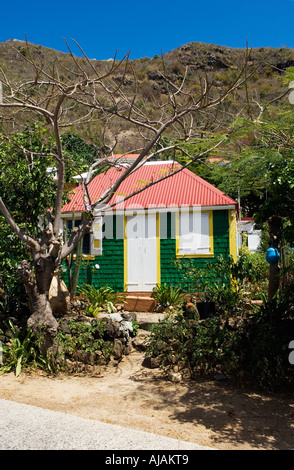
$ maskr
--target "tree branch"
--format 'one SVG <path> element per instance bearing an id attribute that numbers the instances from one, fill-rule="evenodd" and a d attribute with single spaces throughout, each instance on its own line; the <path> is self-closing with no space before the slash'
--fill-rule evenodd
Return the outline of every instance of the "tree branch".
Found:
<path id="1" fill-rule="evenodd" d="M 1 197 L 0 198 L 0 210 L 4 217 L 7 222 L 11 228 L 22 241 L 31 248 L 35 250 L 36 251 L 40 249 L 40 247 L 38 243 L 29 236 L 25 234 L 15 222 L 13 218 L 8 210 L 5 205 Z"/>

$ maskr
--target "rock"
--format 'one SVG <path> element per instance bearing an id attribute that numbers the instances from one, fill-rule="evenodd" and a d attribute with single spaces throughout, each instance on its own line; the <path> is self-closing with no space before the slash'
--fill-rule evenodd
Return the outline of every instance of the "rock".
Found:
<path id="1" fill-rule="evenodd" d="M 157 313 L 163 313 L 165 311 L 166 307 L 161 305 L 156 305 L 154 308 L 154 312 Z"/>
<path id="2" fill-rule="evenodd" d="M 170 370 L 167 375 L 168 380 L 169 380 L 175 383 L 180 383 L 182 380 L 182 374 L 174 371 Z"/>
<path id="3" fill-rule="evenodd" d="M 80 373 L 85 371 L 86 370 L 86 366 L 84 363 L 77 361 L 66 360 L 66 363 L 68 370 L 69 373 Z"/>
<path id="4" fill-rule="evenodd" d="M 65 284 L 58 275 L 55 275 L 52 280 L 49 291 L 49 301 L 54 315 L 56 316 L 63 315 L 69 312 L 70 308 L 70 295 L 68 290 Z"/>
<path id="5" fill-rule="evenodd" d="M 114 341 L 113 350 L 114 359 L 118 360 L 119 358 L 120 360 L 123 355 L 124 349 L 124 345 L 122 343 L 119 339 L 115 339 Z"/>
<path id="6" fill-rule="evenodd" d="M 106 340 L 113 341 L 114 339 L 119 337 L 122 336 L 122 331 L 121 331 L 118 323 L 116 322 L 111 321 L 110 319 L 106 317 L 104 320 L 105 322 L 105 327 L 106 329 L 103 336 L 104 340 Z"/>
<path id="7" fill-rule="evenodd" d="M 147 74 L 149 80 L 162 80 L 164 79 L 163 75 L 156 71 L 149 71 Z"/>
<path id="8" fill-rule="evenodd" d="M 146 351 L 146 349 L 147 347 L 144 339 L 137 337 L 136 337 L 132 340 L 132 344 L 135 349 L 139 351 Z"/>
<path id="9" fill-rule="evenodd" d="M 183 379 L 190 379 L 192 374 L 191 373 L 190 369 L 186 368 L 182 370 L 181 373 Z"/>
<path id="10" fill-rule="evenodd" d="M 145 367 L 149 369 L 151 368 L 151 359 L 150 357 L 146 357 L 143 359 L 142 366 L 143 367 Z"/>
<path id="11" fill-rule="evenodd" d="M 142 363 L 142 366 L 150 369 L 154 369 L 160 367 L 160 363 L 161 363 L 160 357 L 145 357 Z"/>
<path id="12" fill-rule="evenodd" d="M 161 364 L 161 360 L 160 356 L 156 357 L 151 357 L 150 360 L 150 366 L 152 369 L 157 368 L 159 368 Z"/>
<path id="13" fill-rule="evenodd" d="M 73 355 L 73 359 L 78 362 L 85 364 L 95 365 L 95 354 L 92 353 L 88 351 L 81 350 L 77 350 Z"/>
<path id="14" fill-rule="evenodd" d="M 130 322 L 135 321 L 137 320 L 137 316 L 135 312 L 129 312 L 127 313 L 123 313 L 121 314 L 123 318 L 123 320 L 128 321 Z"/>
<path id="15" fill-rule="evenodd" d="M 132 332 L 133 334 L 133 325 L 131 321 L 122 321 L 120 324 L 120 329 L 123 333 L 124 336 L 129 337 Z"/>
<path id="16" fill-rule="evenodd" d="M 119 360 L 118 360 L 113 359 L 109 361 L 107 365 L 109 367 L 117 367 L 119 363 Z"/>
<path id="17" fill-rule="evenodd" d="M 131 353 L 132 349 L 132 344 L 133 343 L 129 342 L 125 345 L 123 353 L 125 355 L 129 355 Z"/>
<path id="18" fill-rule="evenodd" d="M 137 336 L 132 339 L 132 343 L 134 348 L 139 351 L 146 351 L 147 347 L 147 338 L 151 337 L 150 336 L 150 334 L 148 331 L 144 330 L 139 330 Z"/>
<path id="19" fill-rule="evenodd" d="M 100 365 L 96 365 L 92 367 L 91 371 L 92 375 L 100 375 L 102 371 L 102 367 Z"/>
<path id="20" fill-rule="evenodd" d="M 117 313 L 111 313 L 113 314 L 108 314 L 108 318 L 109 318 L 114 321 L 119 322 L 123 321 L 123 316 L 122 318 L 121 314 Z"/>
<path id="21" fill-rule="evenodd" d="M 111 342 L 113 346 L 113 361 L 117 363 L 122 360 L 122 356 L 130 354 L 132 347 L 131 335 L 133 332 L 133 325 L 132 321 L 127 321 L 124 317 L 117 313 L 109 314 L 105 312 L 100 318 L 101 319 L 84 317 L 82 319 L 79 317 L 75 318 L 75 321 L 82 322 L 91 327 L 91 333 L 94 339 L 102 339 Z M 104 360 L 102 351 L 98 349 L 93 353 L 83 350 L 75 350 L 71 357 L 72 360 L 76 363 L 82 363 L 93 366 L 98 363 L 102 364 Z M 73 321 L 72 317 L 66 316 L 58 322 L 60 330 L 69 335 L 72 334 L 69 321 Z M 101 330 L 101 320 L 104 325 Z"/>
<path id="22" fill-rule="evenodd" d="M 64 320 L 62 321 L 60 321 L 58 325 L 58 329 L 61 331 L 62 331 L 67 334 L 71 334 L 71 329 L 70 329 L 68 321 Z"/>

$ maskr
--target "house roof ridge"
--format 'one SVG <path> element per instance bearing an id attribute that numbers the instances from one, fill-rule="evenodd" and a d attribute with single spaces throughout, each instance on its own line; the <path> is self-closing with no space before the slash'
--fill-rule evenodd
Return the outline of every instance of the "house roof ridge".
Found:
<path id="1" fill-rule="evenodd" d="M 175 160 L 158 160 L 154 161 L 148 161 L 143 164 L 146 165 L 158 165 L 163 164 L 161 165 L 168 164 L 176 164 L 181 165 L 180 163 Z"/>

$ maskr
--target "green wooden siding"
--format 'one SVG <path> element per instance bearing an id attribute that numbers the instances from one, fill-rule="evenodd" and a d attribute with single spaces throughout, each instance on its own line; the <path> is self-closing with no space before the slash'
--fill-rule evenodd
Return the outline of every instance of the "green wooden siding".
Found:
<path id="1" fill-rule="evenodd" d="M 80 271 L 79 280 L 79 285 L 87 283 L 97 287 L 108 285 L 116 291 L 121 293 L 124 289 L 124 250 L 123 227 L 123 218 L 119 217 L 114 224 L 113 234 L 113 238 L 103 238 L 102 247 L 102 256 L 96 256 L 94 260 L 84 260 Z M 175 213 L 160 214 L 160 235 L 161 233 L 160 249 L 161 283 L 166 283 L 171 286 L 181 285 L 181 278 L 177 269 L 173 262 L 176 258 L 175 219 Z M 220 255 L 229 256 L 229 223 L 228 210 L 218 210 L 213 212 L 214 255 L 214 258 L 182 258 L 181 263 L 191 262 L 196 266 L 203 267 L 207 261 L 212 262 Z"/>
<path id="2" fill-rule="evenodd" d="M 108 285 L 109 286 L 116 291 L 121 292 L 124 290 L 124 251 L 123 228 L 123 216 L 108 216 L 104 218 L 103 231 L 105 235 L 102 242 L 102 256 L 96 256 L 94 262 L 92 262 L 93 270 L 92 286 L 99 287 Z M 94 266 L 99 265 L 99 270 Z"/>
<path id="3" fill-rule="evenodd" d="M 103 251 L 101 256 L 96 256 L 94 260 L 90 259 L 84 259 L 80 271 L 78 285 L 89 284 L 97 288 L 104 286 L 109 286 L 117 292 L 122 292 L 124 289 L 124 245 L 122 239 L 117 239 L 111 240 L 103 239 Z M 67 278 L 65 274 L 65 282 L 67 282 Z"/>
<path id="4" fill-rule="evenodd" d="M 123 217 L 121 216 L 116 217 L 108 216 L 103 220 L 108 221 L 103 224 L 103 229 L 104 237 L 102 243 L 102 255 L 95 256 L 95 259 L 84 259 L 80 271 L 78 285 L 80 286 L 86 283 L 98 288 L 102 286 L 109 286 L 117 292 L 122 292 L 124 289 L 124 251 L 123 228 Z M 65 283 L 67 280 L 65 275 L 65 277 Z"/>
<path id="5" fill-rule="evenodd" d="M 103 240 L 103 248 L 102 255 L 95 258 L 95 262 L 91 262 L 94 264 L 92 284 L 97 287 L 108 285 L 116 291 L 124 291 L 124 244 L 122 239 L 115 239 L 113 240 Z M 99 269 L 94 268 L 98 263 Z"/>

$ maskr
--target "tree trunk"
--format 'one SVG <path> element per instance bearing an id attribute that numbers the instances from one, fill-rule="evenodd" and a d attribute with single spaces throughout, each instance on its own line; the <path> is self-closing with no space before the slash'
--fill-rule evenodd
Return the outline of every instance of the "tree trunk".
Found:
<path id="1" fill-rule="evenodd" d="M 49 302 L 48 296 L 50 284 L 53 276 L 54 270 L 51 276 L 51 269 L 37 269 L 35 275 L 27 261 L 23 261 L 19 267 L 19 273 L 21 281 L 24 283 L 29 300 L 29 306 L 31 314 L 27 322 L 27 325 L 41 341 L 40 342 L 40 349 L 45 356 L 52 345 L 58 329 L 58 324 L 53 315 L 51 306 Z M 47 262 L 47 268 L 49 265 Z"/>
<path id="2" fill-rule="evenodd" d="M 279 288 L 279 278 L 280 268 L 279 264 L 275 264 L 277 265 L 270 265 L 269 270 L 269 278 L 268 297 L 269 302 L 274 296 L 278 290 Z"/>
<path id="3" fill-rule="evenodd" d="M 274 216 L 269 219 L 269 224 L 270 246 L 276 248 L 280 253 L 280 244 L 279 233 L 282 227 L 282 219 L 278 216 Z M 268 297 L 269 302 L 274 296 L 279 289 L 280 279 L 279 275 L 280 273 L 280 263 L 276 263 L 275 265 L 270 265 L 269 270 L 269 276 Z"/>

